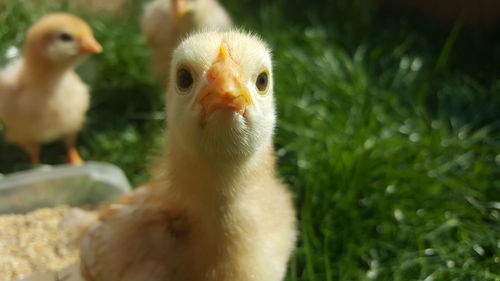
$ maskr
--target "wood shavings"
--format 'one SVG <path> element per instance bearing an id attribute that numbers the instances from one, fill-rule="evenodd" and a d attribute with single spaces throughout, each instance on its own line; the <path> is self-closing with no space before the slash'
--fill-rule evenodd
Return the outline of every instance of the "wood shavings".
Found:
<path id="1" fill-rule="evenodd" d="M 64 206 L 60 206 L 53 208 L 42 208 L 26 214 L 18 214 L 0 215 L 0 281 L 14 280 L 26 277 L 35 272 L 56 271 L 78 261 L 79 253 L 79 241 L 85 228 L 90 225 L 95 217 L 94 212 L 85 211 L 81 209 Z"/>

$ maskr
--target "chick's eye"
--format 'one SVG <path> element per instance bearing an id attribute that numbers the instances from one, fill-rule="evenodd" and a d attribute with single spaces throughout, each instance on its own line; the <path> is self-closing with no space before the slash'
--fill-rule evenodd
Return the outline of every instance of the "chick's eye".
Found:
<path id="1" fill-rule="evenodd" d="M 69 34 L 64 32 L 65 33 L 61 33 L 59 36 L 59 38 L 61 41 L 68 42 L 73 40 L 73 37 Z"/>
<path id="2" fill-rule="evenodd" d="M 184 68 L 182 68 L 178 70 L 177 75 L 177 86 L 178 86 L 180 90 L 187 90 L 193 83 L 193 78 L 190 72 Z"/>
<path id="3" fill-rule="evenodd" d="M 259 91 L 264 91 L 267 89 L 268 83 L 268 73 L 265 71 L 259 74 L 256 81 L 256 86 Z"/>

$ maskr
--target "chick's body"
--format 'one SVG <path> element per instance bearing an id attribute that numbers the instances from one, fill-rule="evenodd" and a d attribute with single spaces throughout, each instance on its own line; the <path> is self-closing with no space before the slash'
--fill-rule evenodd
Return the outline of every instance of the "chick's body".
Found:
<path id="1" fill-rule="evenodd" d="M 39 162 L 39 152 L 41 144 L 61 139 L 65 142 L 68 149 L 68 158 L 71 163 L 79 164 L 81 160 L 74 146 L 76 135 L 81 129 L 85 120 L 85 115 L 89 105 L 89 90 L 74 71 L 74 67 L 89 54 L 101 52 L 101 47 L 94 38 L 88 26 L 81 20 L 73 16 L 61 13 L 47 15 L 36 23 L 29 29 L 23 50 L 23 57 L 13 62 L 0 72 L 0 121 L 6 126 L 6 139 L 22 147 L 30 154 L 31 160 L 35 164 Z"/>
<path id="2" fill-rule="evenodd" d="M 19 85 L 18 78 L 23 67 L 23 60 L 12 62 L 0 75 L 0 119 L 7 126 L 6 136 L 7 140 L 24 146 L 26 145 L 51 142 L 65 136 L 67 137 L 76 135 L 82 127 L 85 120 L 85 114 L 89 105 L 89 99 L 88 88 L 73 71 L 66 72 L 56 84 L 47 89 L 25 85 Z"/>
<path id="3" fill-rule="evenodd" d="M 152 182 L 115 202 L 102 210 L 99 222 L 92 227 L 81 247 L 82 272 L 88 281 L 146 280 L 151 281 L 276 281 L 283 280 L 296 237 L 295 219 L 290 192 L 275 175 L 275 161 L 272 139 L 275 117 L 272 83 L 271 61 L 269 51 L 258 38 L 239 32 L 215 33 L 210 32 L 193 35 L 181 43 L 174 54 L 167 97 L 168 130 L 169 142 L 164 156 L 156 166 Z"/>
<path id="4" fill-rule="evenodd" d="M 231 20 L 228 14 L 217 0 L 156 0 L 146 5 L 142 23 L 142 30 L 152 51 L 152 62 L 153 72 L 157 79 L 163 84 L 166 82 L 172 54 L 173 51 L 183 37 L 196 30 L 227 30 L 231 28 L 232 24 Z"/>

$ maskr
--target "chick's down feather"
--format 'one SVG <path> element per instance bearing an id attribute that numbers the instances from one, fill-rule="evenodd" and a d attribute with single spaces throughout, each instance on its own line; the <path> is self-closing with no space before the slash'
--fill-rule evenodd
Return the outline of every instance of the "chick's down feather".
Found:
<path id="1" fill-rule="evenodd" d="M 81 247 L 82 273 L 88 281 L 146 280 L 151 281 L 278 281 L 284 278 L 288 261 L 296 241 L 296 224 L 291 195 L 287 187 L 275 176 L 275 161 L 273 145 L 273 135 L 276 118 L 273 90 L 272 64 L 269 48 L 258 38 L 241 31 L 196 33 L 184 40 L 174 52 L 167 91 L 167 133 L 169 140 L 163 155 L 155 166 L 152 181 L 104 208 L 97 223 L 92 226 Z"/>

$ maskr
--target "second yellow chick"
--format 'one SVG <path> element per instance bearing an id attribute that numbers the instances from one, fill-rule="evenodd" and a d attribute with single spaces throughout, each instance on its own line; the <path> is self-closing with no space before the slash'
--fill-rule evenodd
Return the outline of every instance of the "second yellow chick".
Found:
<path id="1" fill-rule="evenodd" d="M 86 119 L 85 115 L 89 106 L 89 88 L 81 80 L 74 70 L 88 55 L 102 52 L 102 47 L 95 39 L 89 26 L 82 20 L 72 15 L 61 13 L 48 14 L 31 26 L 28 30 L 23 49 L 23 57 L 11 63 L 0 72 L 0 120 L 6 128 L 6 137 L 7 141 L 17 144 L 27 151 L 33 164 L 40 163 L 40 148 L 42 144 L 62 139 L 67 148 L 68 161 L 73 164 L 81 164 L 82 160 L 75 147 L 76 136 L 81 129 Z"/>
<path id="2" fill-rule="evenodd" d="M 152 51 L 152 61 L 153 73 L 163 87 L 166 81 L 173 50 L 186 35 L 197 30 L 209 30 L 224 31 L 229 30 L 232 26 L 231 18 L 222 5 L 216 0 L 157 0 L 150 3 L 146 6 L 142 22 L 142 30 Z"/>

